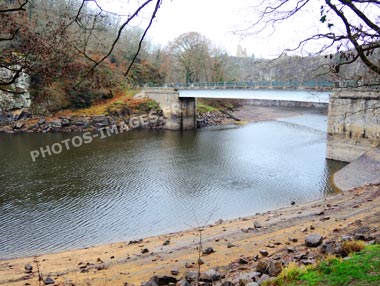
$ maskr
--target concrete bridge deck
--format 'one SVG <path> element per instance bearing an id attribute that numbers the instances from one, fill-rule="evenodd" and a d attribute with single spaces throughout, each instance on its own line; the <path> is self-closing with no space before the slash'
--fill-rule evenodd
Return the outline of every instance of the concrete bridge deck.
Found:
<path id="1" fill-rule="evenodd" d="M 147 85 L 146 88 L 173 88 L 179 90 L 206 89 L 278 89 L 301 90 L 331 90 L 335 88 L 352 87 L 356 87 L 360 85 L 360 82 L 354 81 L 340 81 L 336 82 L 332 81 L 278 81 L 261 80 L 263 81 L 252 81 L 230 82 L 206 82 L 184 83 L 167 83 L 161 86 Z"/>

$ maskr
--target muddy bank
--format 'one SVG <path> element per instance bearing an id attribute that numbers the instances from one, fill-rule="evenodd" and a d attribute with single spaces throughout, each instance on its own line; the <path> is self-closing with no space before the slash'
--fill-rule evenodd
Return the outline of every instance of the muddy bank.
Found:
<path id="1" fill-rule="evenodd" d="M 361 239 L 370 242 L 378 241 L 380 233 L 378 228 L 380 221 L 380 185 L 373 185 L 338 194 L 324 199 L 300 205 L 295 202 L 287 208 L 267 212 L 250 217 L 225 221 L 221 220 L 202 229 L 202 263 L 201 268 L 203 280 L 206 286 L 211 276 L 213 282 L 228 281 L 237 286 L 243 279 L 246 283 L 275 276 L 282 267 L 291 261 L 304 265 L 312 264 L 327 253 L 335 253 L 341 255 L 339 248 L 342 240 Z M 38 285 L 39 273 L 43 279 L 49 278 L 58 285 L 139 285 L 157 275 L 148 285 L 154 286 L 186 279 L 181 285 L 194 280 L 197 270 L 199 231 L 193 229 L 185 231 L 147 238 L 139 240 L 39 256 L 4 261 L 0 261 L 0 285 Z"/>
<path id="2" fill-rule="evenodd" d="M 202 113 L 198 113 L 198 128 L 201 128 L 209 126 L 225 125 L 229 124 L 244 123 L 272 120 L 302 115 L 306 110 L 302 108 L 273 107 L 261 106 L 247 105 L 237 106 L 237 107 Z M 317 111 L 323 114 L 327 114 L 327 111 L 321 109 Z"/>

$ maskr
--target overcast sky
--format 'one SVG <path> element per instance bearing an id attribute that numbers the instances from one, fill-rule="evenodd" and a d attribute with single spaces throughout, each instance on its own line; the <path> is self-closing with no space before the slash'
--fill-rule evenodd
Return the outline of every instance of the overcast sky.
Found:
<path id="1" fill-rule="evenodd" d="M 219 46 L 225 48 L 230 55 L 236 54 L 238 44 L 241 44 L 243 48 L 247 49 L 248 55 L 254 54 L 257 57 L 262 57 L 269 58 L 277 56 L 286 48 L 292 47 L 307 35 L 319 29 L 319 1 L 314 1 L 314 5 L 296 18 L 276 28 L 276 31 L 272 34 L 268 33 L 260 35 L 248 36 L 242 38 L 233 34 L 239 27 L 245 26 L 255 20 L 255 13 L 250 7 L 258 0 L 164 0 L 156 19 L 148 35 L 153 42 L 159 44 L 163 47 L 170 41 L 181 34 L 186 32 L 193 31 L 199 32 L 203 34 Z M 114 10 L 118 12 L 125 11 L 127 7 L 122 7 L 122 2 L 117 1 L 103 0 L 107 8 Z"/>

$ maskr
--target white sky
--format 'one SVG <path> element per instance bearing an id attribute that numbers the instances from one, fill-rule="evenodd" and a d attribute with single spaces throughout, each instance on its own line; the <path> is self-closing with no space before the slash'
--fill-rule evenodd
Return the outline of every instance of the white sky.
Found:
<path id="1" fill-rule="evenodd" d="M 155 43 L 164 47 L 176 37 L 183 33 L 193 31 L 199 32 L 203 34 L 219 46 L 227 50 L 230 55 L 235 55 L 239 42 L 247 51 L 248 55 L 254 54 L 257 57 L 262 57 L 269 58 L 277 56 L 286 48 L 292 47 L 307 35 L 322 27 L 319 21 L 320 14 L 319 9 L 320 5 L 320 1 L 312 1 L 315 6 L 291 21 L 276 28 L 276 31 L 272 35 L 247 36 L 242 39 L 237 36 L 234 36 L 232 32 L 246 23 L 252 23 L 255 19 L 255 13 L 249 7 L 260 1 L 257 0 L 164 0 L 162 5 L 158 13 L 157 18 L 148 34 L 149 38 Z M 119 13 L 123 13 L 128 7 L 120 1 L 103 0 L 104 5 L 111 10 L 115 10 Z"/>

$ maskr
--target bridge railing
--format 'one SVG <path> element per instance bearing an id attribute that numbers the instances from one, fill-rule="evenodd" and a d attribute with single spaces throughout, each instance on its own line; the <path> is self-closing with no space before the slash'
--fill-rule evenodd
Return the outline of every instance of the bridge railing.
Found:
<path id="1" fill-rule="evenodd" d="M 230 82 L 206 82 L 184 83 L 167 83 L 163 85 L 145 85 L 146 88 L 165 88 L 188 89 L 258 89 L 262 88 L 277 89 L 328 89 L 339 88 L 358 87 L 363 86 L 363 83 L 359 81 L 350 80 L 333 82 L 335 81 L 275 81 L 263 80 L 261 81 Z"/>

